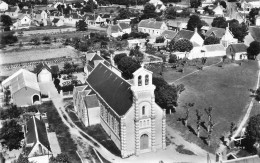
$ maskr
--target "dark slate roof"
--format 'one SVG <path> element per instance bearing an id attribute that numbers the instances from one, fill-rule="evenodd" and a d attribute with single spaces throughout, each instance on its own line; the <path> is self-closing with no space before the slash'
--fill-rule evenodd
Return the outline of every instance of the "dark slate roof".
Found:
<path id="1" fill-rule="evenodd" d="M 142 20 L 138 25 L 138 27 L 152 28 L 156 29 L 160 29 L 162 25 L 164 22 L 162 21 L 157 21 L 154 19 L 145 19 L 147 20 Z"/>
<path id="2" fill-rule="evenodd" d="M 211 27 L 205 34 L 206 37 L 208 37 L 212 35 L 212 33 L 215 37 L 219 38 L 222 38 L 225 34 L 225 30 L 226 29 L 222 28 Z"/>
<path id="3" fill-rule="evenodd" d="M 35 125 L 36 125 L 38 135 L 38 139 L 40 143 L 46 147 L 46 148 L 50 150 L 50 148 L 49 143 L 45 126 L 44 122 L 34 117 L 31 117 L 27 123 L 27 128 L 26 139 L 28 144 L 32 143 L 36 143 L 37 142 L 37 138 L 36 134 Z M 35 122 L 34 124 L 34 120 L 35 118 Z"/>
<path id="4" fill-rule="evenodd" d="M 235 44 L 231 44 L 228 46 L 232 46 L 231 47 L 234 51 L 236 53 L 243 52 L 247 52 L 247 48 L 249 48 L 243 43 L 239 43 Z"/>
<path id="5" fill-rule="evenodd" d="M 97 99 L 96 95 L 88 95 L 84 97 L 84 101 L 87 108 L 92 108 L 100 106 L 99 105 L 98 99 Z"/>
<path id="6" fill-rule="evenodd" d="M 56 18 L 55 17 L 52 21 L 53 23 L 57 23 L 60 19 Z"/>
<path id="7" fill-rule="evenodd" d="M 94 67 L 94 61 L 99 60 L 104 60 L 104 58 L 103 58 L 97 54 L 95 54 L 93 58 L 89 61 L 89 65 L 92 67 Z"/>
<path id="8" fill-rule="evenodd" d="M 59 69 L 58 65 L 54 65 L 50 67 L 52 71 L 53 74 L 58 74 L 59 73 Z"/>
<path id="9" fill-rule="evenodd" d="M 104 18 L 110 18 L 110 15 L 109 14 L 105 14 L 101 17 Z"/>
<path id="10" fill-rule="evenodd" d="M 132 105 L 133 102 L 132 97 L 133 97 L 131 89 L 130 90 L 131 85 L 126 81 L 116 74 L 109 68 L 102 63 L 100 63 L 90 74 L 87 80 L 88 83 L 93 89 L 97 94 L 97 95 L 105 101 L 102 102 L 105 102 L 120 116 L 124 115 L 129 109 Z"/>
<path id="11" fill-rule="evenodd" d="M 168 39 L 172 40 L 175 36 L 177 32 L 176 32 L 172 30 L 166 30 L 160 35 Z"/>
<path id="12" fill-rule="evenodd" d="M 182 39 L 186 39 L 190 40 L 194 34 L 194 31 L 186 30 L 182 30 L 180 31 L 176 34 L 174 38 L 175 40 Z"/>
<path id="13" fill-rule="evenodd" d="M 34 72 L 34 73 L 38 74 L 45 68 L 50 72 L 52 73 L 52 71 L 46 63 L 40 63 L 35 67 Z"/>
<path id="14" fill-rule="evenodd" d="M 118 24 L 121 28 L 122 29 L 126 29 L 131 28 L 130 25 L 131 24 L 123 23 L 118 23 Z"/>
<path id="15" fill-rule="evenodd" d="M 18 9 L 15 7 L 12 7 L 8 8 L 9 9 L 5 12 L 14 12 Z"/>
<path id="16" fill-rule="evenodd" d="M 255 41 L 256 41 L 260 42 L 260 27 L 252 26 L 254 27 L 249 27 L 249 33 L 251 34 Z"/>

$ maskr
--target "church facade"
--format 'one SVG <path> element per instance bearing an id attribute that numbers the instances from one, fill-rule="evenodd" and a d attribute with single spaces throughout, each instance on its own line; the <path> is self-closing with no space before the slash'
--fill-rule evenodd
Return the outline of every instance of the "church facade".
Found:
<path id="1" fill-rule="evenodd" d="M 152 83 L 152 74 L 153 73 L 141 67 L 133 74 L 134 78 L 130 81 L 124 79 L 109 66 L 101 62 L 91 71 L 86 81 L 88 86 L 96 95 L 100 104 L 100 124 L 111 138 L 121 152 L 121 156 L 124 158 L 133 155 L 137 155 L 148 152 L 156 151 L 161 149 L 165 149 L 166 145 L 166 112 L 155 103 L 155 97 L 154 93 L 155 87 Z"/>

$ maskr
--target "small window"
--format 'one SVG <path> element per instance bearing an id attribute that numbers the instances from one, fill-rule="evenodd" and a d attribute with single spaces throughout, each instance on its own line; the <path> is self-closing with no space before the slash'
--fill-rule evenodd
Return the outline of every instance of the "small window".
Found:
<path id="1" fill-rule="evenodd" d="M 138 76 L 138 86 L 141 86 L 142 84 L 142 77 L 140 76 Z"/>
<path id="2" fill-rule="evenodd" d="M 142 109 L 142 115 L 145 115 L 145 106 L 143 106 Z"/>
<path id="3" fill-rule="evenodd" d="M 145 78 L 145 85 L 148 85 L 149 83 L 149 75 L 146 75 Z"/>
<path id="4" fill-rule="evenodd" d="M 25 21 L 27 21 L 26 18 Z"/>

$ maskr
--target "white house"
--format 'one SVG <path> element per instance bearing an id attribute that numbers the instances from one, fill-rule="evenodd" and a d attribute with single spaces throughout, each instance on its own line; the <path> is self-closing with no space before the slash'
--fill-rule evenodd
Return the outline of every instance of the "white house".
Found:
<path id="1" fill-rule="evenodd" d="M 168 30 L 168 28 L 165 22 L 163 21 L 157 21 L 154 19 L 147 19 L 145 20 L 141 20 L 138 25 L 138 31 L 141 32 L 148 33 L 153 38 L 155 38 L 159 36 L 164 32 L 162 31 Z"/>
<path id="2" fill-rule="evenodd" d="M 105 24 L 106 20 L 101 17 L 100 15 L 94 14 L 95 15 L 91 15 L 86 18 L 86 20 L 87 24 L 97 26 L 95 25 Z"/>
<path id="3" fill-rule="evenodd" d="M 135 48 L 137 46 L 141 47 L 139 48 L 142 49 L 146 46 L 145 45 L 146 41 L 147 43 L 146 39 L 134 39 L 132 40 L 127 40 L 129 49 Z"/>
<path id="4" fill-rule="evenodd" d="M 26 14 L 20 14 L 17 19 L 17 23 L 16 21 L 13 25 L 14 29 L 21 29 L 26 28 L 24 29 L 28 28 L 26 29 L 30 28 L 30 27 L 32 20 L 30 16 Z"/>
<path id="5" fill-rule="evenodd" d="M 1 0 L 0 1 L 0 11 L 3 11 L 1 12 L 8 10 L 8 4 L 5 2 Z"/>
<path id="6" fill-rule="evenodd" d="M 211 57 L 224 56 L 226 55 L 226 51 L 224 46 L 221 44 L 214 44 L 210 45 L 205 45 L 202 47 L 202 51 L 200 52 L 204 53 L 204 56 L 202 57 Z"/>
<path id="7" fill-rule="evenodd" d="M 18 13 L 20 10 L 18 6 L 14 6 L 16 7 L 9 7 L 8 10 L 5 11 L 5 14 L 9 16 L 14 19 L 18 17 Z"/>
<path id="8" fill-rule="evenodd" d="M 126 33 L 130 34 L 131 32 L 131 28 L 130 24 L 123 23 L 119 23 L 115 25 L 109 25 L 107 29 L 107 35 L 109 36 L 116 37 L 121 36 Z"/>
<path id="9" fill-rule="evenodd" d="M 40 11 L 36 11 L 33 15 L 32 19 L 37 21 L 38 23 L 42 23 L 45 27 L 47 24 L 48 15 L 47 12 L 44 10 L 38 10 Z"/>
<path id="10" fill-rule="evenodd" d="M 25 142 L 25 147 L 24 151 L 23 151 L 30 161 L 33 160 L 39 162 L 37 161 L 44 162 L 48 162 L 50 157 L 51 157 L 52 153 L 49 142 L 46 129 L 45 124 L 41 118 L 41 116 L 36 114 L 40 114 L 39 112 L 35 114 L 37 115 L 31 117 L 27 122 L 24 128 Z"/>
<path id="11" fill-rule="evenodd" d="M 177 33 L 176 31 L 170 30 L 166 30 L 161 34 L 162 38 L 163 36 L 167 42 L 169 42 L 174 38 Z"/>
<path id="12" fill-rule="evenodd" d="M 260 15 L 256 16 L 255 24 L 256 26 L 260 26 Z"/>
<path id="13" fill-rule="evenodd" d="M 224 16 L 223 7 L 218 3 L 217 7 L 214 9 L 213 8 L 214 14 L 214 16 L 219 17 L 223 17 Z"/>
<path id="14" fill-rule="evenodd" d="M 203 38 L 199 35 L 196 28 L 195 27 L 195 31 L 186 30 L 182 30 L 177 33 L 174 38 L 176 41 L 180 39 L 187 39 L 192 42 L 194 47 L 197 46 L 202 46 L 204 42 Z"/>
<path id="15" fill-rule="evenodd" d="M 46 82 L 52 82 L 52 69 L 45 63 L 41 63 L 37 65 L 35 69 L 34 73 L 36 73 L 38 81 L 39 82 L 41 83 Z"/>
<path id="16" fill-rule="evenodd" d="M 233 60 L 242 60 L 247 59 L 247 49 L 248 47 L 243 43 L 238 43 L 236 44 L 231 44 L 227 47 L 226 52 L 227 57 Z"/>

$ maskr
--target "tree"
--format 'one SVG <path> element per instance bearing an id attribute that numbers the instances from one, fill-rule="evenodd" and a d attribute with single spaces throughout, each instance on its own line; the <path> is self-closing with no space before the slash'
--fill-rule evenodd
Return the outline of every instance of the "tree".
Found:
<path id="1" fill-rule="evenodd" d="M 76 30 L 79 31 L 87 31 L 88 29 L 88 24 L 84 21 L 86 20 L 80 20 L 76 22 Z"/>
<path id="2" fill-rule="evenodd" d="M 43 40 L 45 44 L 50 44 L 51 42 L 51 38 L 49 36 L 45 36 L 41 39 Z"/>
<path id="3" fill-rule="evenodd" d="M 163 36 L 159 36 L 158 38 L 157 36 L 155 42 L 158 43 L 164 43 L 165 42 L 165 38 Z"/>
<path id="4" fill-rule="evenodd" d="M 202 116 L 201 112 L 197 109 L 196 110 L 196 116 L 197 120 L 196 123 L 197 133 L 197 137 L 200 137 L 200 133 L 201 123 Z"/>
<path id="5" fill-rule="evenodd" d="M 165 11 L 165 18 L 168 19 L 176 19 L 177 14 L 176 11 L 174 7 L 168 7 Z"/>
<path id="6" fill-rule="evenodd" d="M 228 26 L 228 22 L 227 22 L 225 17 L 216 17 L 215 19 L 214 17 L 212 24 L 211 23 L 212 27 L 222 28 L 226 28 Z"/>
<path id="7" fill-rule="evenodd" d="M 260 42 L 257 41 L 253 41 L 253 43 L 252 41 L 247 49 L 248 60 L 249 59 L 256 59 L 256 58 L 260 52 Z"/>
<path id="8" fill-rule="evenodd" d="M 126 80 L 134 78 L 133 77 L 133 72 L 134 72 L 139 68 L 141 67 L 139 62 L 135 60 L 130 57 L 124 57 L 118 62 L 117 66 L 118 64 L 118 69 L 122 71 L 122 75 Z"/>
<path id="9" fill-rule="evenodd" d="M 234 122 L 231 122 L 230 125 L 230 133 L 229 138 L 231 141 L 232 134 L 233 136 L 233 132 L 238 128 L 236 127 Z"/>
<path id="10" fill-rule="evenodd" d="M 233 37 L 238 39 L 238 41 L 241 41 L 242 42 L 247 34 L 248 34 L 248 30 L 247 26 L 243 21 L 240 25 L 239 22 L 237 20 L 233 19 L 234 20 L 229 21 L 230 27 L 231 28 L 229 28 L 232 33 L 235 36 Z"/>
<path id="11" fill-rule="evenodd" d="M 129 56 L 133 57 L 134 58 L 139 62 L 141 62 L 143 60 L 144 56 L 144 54 L 140 51 L 140 47 L 138 46 L 136 46 L 136 47 L 130 50 Z"/>
<path id="12" fill-rule="evenodd" d="M 177 61 L 178 60 L 176 55 L 174 54 L 170 54 L 169 59 L 169 61 L 167 62 L 172 63 L 176 63 Z"/>
<path id="13" fill-rule="evenodd" d="M 121 53 L 116 55 L 115 54 L 114 60 L 115 64 L 118 64 L 121 59 L 127 56 L 127 54 L 125 53 Z"/>
<path id="14" fill-rule="evenodd" d="M 5 31 L 10 31 L 10 26 L 12 26 L 13 25 L 11 17 L 7 15 L 3 14 L 2 16 L 1 14 L 0 21 L 1 23 L 2 21 Z"/>
<path id="15" fill-rule="evenodd" d="M 6 145 L 7 147 L 10 151 L 14 149 L 19 149 L 21 146 L 21 141 L 24 137 L 24 135 L 22 131 L 22 127 L 14 120 L 13 119 L 9 121 L 5 121 L 3 124 L 3 126 L 0 130 L 0 139 L 4 139 L 4 142 L 3 140 L 2 145 Z"/>
<path id="16" fill-rule="evenodd" d="M 60 154 L 59 154 L 55 157 L 52 156 L 49 161 L 49 163 L 71 163 L 68 156 L 66 154 L 62 153 Z"/>
<path id="17" fill-rule="evenodd" d="M 37 38 L 33 38 L 30 40 L 31 44 L 36 45 L 40 45 L 40 43 L 39 38 L 35 37 Z"/>
<path id="18" fill-rule="evenodd" d="M 11 99 L 11 92 L 9 86 L 5 88 L 4 91 L 4 101 L 5 105 L 9 105 L 9 103 Z"/>
<path id="19" fill-rule="evenodd" d="M 21 153 L 15 163 L 30 163 L 32 162 L 29 162 L 28 157 L 27 157 L 23 155 Z"/>
<path id="20" fill-rule="evenodd" d="M 10 34 L 4 35 L 4 33 L 0 41 L 2 45 L 6 45 L 11 44 L 18 42 L 18 38 L 15 36 L 12 35 L 14 34 Z"/>
<path id="21" fill-rule="evenodd" d="M 216 37 L 212 36 L 207 37 L 204 41 L 204 45 L 218 44 L 220 43 L 220 39 Z"/>
<path id="22" fill-rule="evenodd" d="M 144 19 L 152 18 L 156 18 L 158 16 L 156 12 L 155 13 L 156 8 L 153 4 L 149 3 L 147 3 L 144 7 L 143 14 L 141 18 Z"/>
<path id="23" fill-rule="evenodd" d="M 256 24 L 255 23 L 256 18 L 255 20 L 256 16 L 257 14 L 258 16 L 260 9 L 259 8 L 252 8 L 249 13 L 249 19 L 252 24 Z"/>
<path id="24" fill-rule="evenodd" d="M 177 106 L 177 102 L 178 96 L 177 94 L 178 92 L 175 85 L 169 85 L 163 78 L 159 77 L 153 77 L 153 83 L 156 87 L 155 92 L 155 102 L 162 108 L 166 109 L 168 111 L 174 109 L 175 106 Z"/>
<path id="25" fill-rule="evenodd" d="M 173 45 L 171 50 L 174 51 L 185 52 L 189 52 L 193 49 L 193 45 L 192 44 L 189 40 L 185 39 L 180 39 L 173 44 L 175 45 Z"/>
<path id="26" fill-rule="evenodd" d="M 117 12 L 119 12 L 117 18 L 115 18 L 120 20 L 121 19 L 129 19 L 130 18 L 132 14 L 128 8 L 122 8 Z"/>
<path id="27" fill-rule="evenodd" d="M 190 4 L 191 8 L 198 8 L 201 4 L 201 0 L 190 0 Z"/>
<path id="28" fill-rule="evenodd" d="M 260 143 L 260 114 L 256 114 L 258 115 L 255 115 L 251 117 L 250 118 L 246 128 L 246 139 L 248 139 L 250 143 L 249 148 L 251 145 L 251 149 L 255 143 Z"/>
<path id="29" fill-rule="evenodd" d="M 0 118 L 1 120 L 10 119 L 19 118 L 22 113 L 22 112 L 21 108 L 17 108 L 17 106 L 15 105 L 10 105 L 12 106 L 7 109 L 3 110 L 0 111 L 1 115 L 0 113 Z"/>
<path id="30" fill-rule="evenodd" d="M 65 62 L 64 64 L 64 68 L 63 66 L 64 70 L 72 69 L 70 68 L 72 68 L 72 64 L 68 62 Z"/>
<path id="31" fill-rule="evenodd" d="M 187 26 L 187 30 L 189 30 L 194 31 L 195 29 L 196 27 L 199 32 L 202 26 L 203 26 L 202 23 L 202 22 L 199 16 L 197 15 L 192 15 L 188 21 Z"/>
<path id="32" fill-rule="evenodd" d="M 184 107 L 186 111 L 186 113 L 184 119 L 184 123 L 186 127 L 188 126 L 188 122 L 190 110 L 194 105 L 194 103 L 185 103 Z"/>

